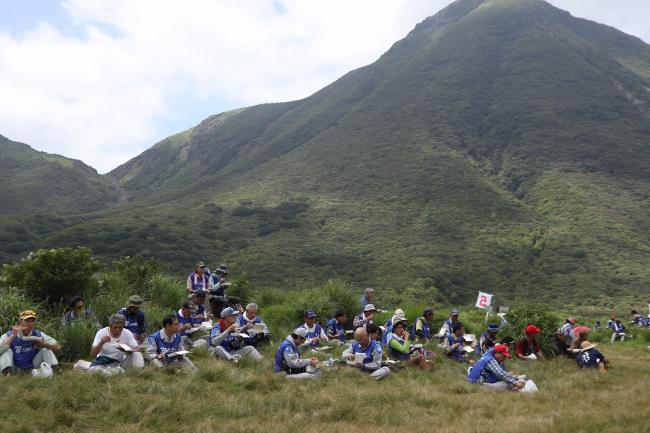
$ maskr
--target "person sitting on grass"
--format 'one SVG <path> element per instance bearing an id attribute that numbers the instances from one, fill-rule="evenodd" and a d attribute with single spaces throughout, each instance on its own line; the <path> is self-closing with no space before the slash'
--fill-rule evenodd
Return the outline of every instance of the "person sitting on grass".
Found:
<path id="1" fill-rule="evenodd" d="M 459 316 L 459 311 L 453 308 L 450 314 L 450 318 L 444 322 L 438 333 L 435 337 L 442 339 L 444 345 L 444 339 L 453 333 L 453 328 L 454 324 L 458 322 Z"/>
<path id="2" fill-rule="evenodd" d="M 125 327 L 126 319 L 122 314 L 113 314 L 109 319 L 109 326 L 101 329 L 96 334 L 89 354 L 97 358 L 92 362 L 88 371 L 91 373 L 102 373 L 106 374 L 121 373 L 129 369 L 139 369 L 144 367 L 144 359 L 139 349 L 137 340 L 131 332 Z"/>
<path id="3" fill-rule="evenodd" d="M 143 301 L 141 297 L 137 295 L 129 296 L 128 304 L 126 308 L 125 306 L 116 313 L 124 316 L 126 321 L 124 327 L 131 332 L 139 344 L 145 341 L 147 325 L 145 315 L 141 308 Z"/>
<path id="4" fill-rule="evenodd" d="M 612 327 L 612 334 L 610 342 L 613 344 L 619 338 L 622 343 L 625 339 L 625 327 L 621 322 L 621 321 L 617 319 L 614 323 Z"/>
<path id="5" fill-rule="evenodd" d="M 210 276 L 209 272 L 206 272 L 206 267 L 204 262 L 200 261 L 195 264 L 195 268 L 194 272 L 190 273 L 187 279 L 186 285 L 186 289 L 188 294 L 193 294 L 199 292 L 206 292 L 211 289 Z"/>
<path id="6" fill-rule="evenodd" d="M 452 333 L 443 340 L 442 349 L 448 358 L 457 361 L 462 361 L 465 359 L 464 342 L 463 336 L 465 335 L 463 323 L 459 322 L 455 322 L 452 326 Z"/>
<path id="7" fill-rule="evenodd" d="M 525 377 L 515 375 L 508 371 L 504 363 L 505 358 L 511 358 L 507 347 L 498 343 L 492 348 L 488 349 L 483 355 L 470 369 L 468 373 L 468 381 L 473 384 L 480 384 L 488 388 L 498 390 L 505 390 L 522 389 L 525 385 Z"/>
<path id="8" fill-rule="evenodd" d="M 492 342 L 491 348 L 496 343 L 497 334 L 500 329 L 499 325 L 495 323 L 489 323 L 486 331 L 480 336 L 476 349 L 476 354 L 480 356 L 481 354 L 486 352 L 487 348 L 487 341 Z"/>
<path id="9" fill-rule="evenodd" d="M 95 319 L 91 310 L 85 308 L 85 302 L 83 297 L 79 296 L 73 296 L 68 303 L 69 310 L 65 312 L 61 320 L 61 326 L 69 326 L 80 319 L 81 319 L 94 324 L 97 328 L 101 327 L 99 322 Z"/>
<path id="10" fill-rule="evenodd" d="M 380 343 L 382 334 L 380 329 L 379 326 L 374 323 L 370 323 L 365 326 L 366 332 L 367 332 L 370 339 L 376 341 Z"/>
<path id="11" fill-rule="evenodd" d="M 395 312 L 393 316 L 385 322 L 384 327 L 384 331 L 381 337 L 381 346 L 385 348 L 388 344 L 388 339 L 391 334 L 394 322 L 395 323 L 398 321 L 406 321 L 406 318 L 402 309 L 398 308 Z"/>
<path id="12" fill-rule="evenodd" d="M 409 337 L 409 334 L 406 330 L 406 321 L 397 321 L 393 326 L 393 330 L 388 342 L 388 355 L 390 359 L 401 361 L 405 362 L 410 365 L 419 367 L 428 370 L 430 367 L 423 354 L 417 351 L 413 351 Z"/>
<path id="13" fill-rule="evenodd" d="M 235 335 L 242 330 L 237 328 L 236 319 L 238 313 L 233 307 L 228 307 L 221 311 L 221 319 L 213 329 L 209 338 L 209 351 L 215 356 L 231 362 L 237 363 L 241 358 L 248 357 L 256 361 L 262 360 L 262 355 L 252 346 L 245 346 L 241 338 Z"/>
<path id="14" fill-rule="evenodd" d="M 578 367 L 583 368 L 590 368 L 597 369 L 601 372 L 606 372 L 609 368 L 610 364 L 609 362 L 602 353 L 594 348 L 598 345 L 587 340 L 581 343 L 580 349 L 580 353 L 577 355 L 576 360 Z"/>
<path id="15" fill-rule="evenodd" d="M 347 320 L 347 315 L 344 309 L 340 309 L 335 312 L 334 318 L 327 321 L 326 326 L 326 333 L 330 341 L 338 341 L 342 344 L 345 343 L 346 338 L 345 330 L 344 326 Z"/>
<path id="16" fill-rule="evenodd" d="M 10 331 L 0 337 L 0 370 L 4 376 L 11 376 L 12 374 L 28 372 L 38 367 L 44 362 L 55 370 L 59 368 L 58 361 L 54 353 L 59 351 L 61 347 L 56 340 L 36 328 L 37 313 L 33 310 L 26 310 L 20 313 L 17 326 L 12 326 Z"/>
<path id="17" fill-rule="evenodd" d="M 355 330 L 354 336 L 355 340 L 350 347 L 345 350 L 342 355 L 343 359 L 347 361 L 356 361 L 355 354 L 363 354 L 363 359 L 359 362 L 355 362 L 355 367 L 366 373 L 369 373 L 371 377 L 377 380 L 383 379 L 390 374 L 390 368 L 381 366 L 383 354 L 380 343 L 375 340 L 371 340 L 365 328 L 361 326 Z"/>
<path id="18" fill-rule="evenodd" d="M 191 361 L 183 354 L 178 353 L 186 350 L 179 329 L 179 322 L 176 316 L 172 315 L 164 316 L 162 323 L 163 328 L 148 337 L 148 342 L 146 351 L 148 359 L 153 366 L 160 368 L 167 366 L 175 366 L 188 368 L 192 369 L 196 368 Z"/>
<path id="19" fill-rule="evenodd" d="M 415 320 L 411 327 L 410 339 L 415 343 L 419 343 L 426 344 L 431 340 L 433 336 L 431 330 L 431 324 L 434 315 L 434 311 L 432 307 L 428 307 L 423 310 L 423 315 Z"/>
<path id="20" fill-rule="evenodd" d="M 257 346 L 269 341 L 269 331 L 261 316 L 258 315 L 259 309 L 256 303 L 249 303 L 246 307 L 244 312 L 237 317 L 238 327 L 241 327 L 243 333 L 245 333 L 251 337 L 244 340 L 245 345 Z"/>
<path id="21" fill-rule="evenodd" d="M 542 331 L 533 324 L 529 324 L 524 330 L 525 336 L 516 342 L 516 350 L 517 358 L 523 360 L 530 360 L 543 359 L 543 354 L 535 336 Z"/>
<path id="22" fill-rule="evenodd" d="M 571 354 L 571 348 L 573 340 L 573 329 L 577 326 L 574 318 L 571 317 L 566 319 L 565 323 L 557 330 L 555 335 L 556 341 L 556 348 L 558 353 L 565 354 Z"/>
<path id="23" fill-rule="evenodd" d="M 304 312 L 303 319 L 304 317 L 304 323 L 300 327 L 305 328 L 307 332 L 305 341 L 301 345 L 301 347 L 313 347 L 311 348 L 319 347 L 321 342 L 328 342 L 328 337 L 323 328 L 316 321 L 317 316 L 315 311 L 310 309 Z"/>
<path id="24" fill-rule="evenodd" d="M 299 327 L 294 330 L 281 344 L 275 354 L 274 371 L 285 375 L 287 379 L 317 379 L 321 377 L 321 371 L 317 367 L 317 359 L 313 357 L 309 359 L 301 359 L 299 347 L 303 344 L 308 333 L 304 327 Z"/>
<path id="25" fill-rule="evenodd" d="M 176 313 L 176 317 L 178 321 L 180 326 L 179 331 L 183 339 L 183 342 L 186 347 L 192 347 L 192 341 L 190 336 L 190 332 L 187 331 L 202 324 L 202 321 L 192 316 L 192 307 L 189 302 L 185 302 L 182 306 Z"/>
<path id="26" fill-rule="evenodd" d="M 212 313 L 206 309 L 206 301 L 207 295 L 205 291 L 201 291 L 194 294 L 190 296 L 189 302 L 191 309 L 191 316 L 195 319 L 204 322 L 211 320 L 213 317 Z"/>
<path id="27" fill-rule="evenodd" d="M 365 327 L 369 323 L 374 323 L 374 316 L 377 311 L 373 304 L 366 304 L 362 312 L 354 318 L 353 323 L 353 329 L 357 330 L 356 329 L 360 327 Z"/>

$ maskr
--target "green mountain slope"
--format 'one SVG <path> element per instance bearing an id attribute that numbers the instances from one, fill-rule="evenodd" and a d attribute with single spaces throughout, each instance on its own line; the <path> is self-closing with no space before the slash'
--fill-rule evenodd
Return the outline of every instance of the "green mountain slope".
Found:
<path id="1" fill-rule="evenodd" d="M 281 104 L 267 104 L 212 116 L 192 129 L 160 143 L 107 175 L 130 194 L 130 205 L 96 213 L 76 223 L 66 221 L 57 233 L 43 238 L 45 245 L 85 243 L 107 257 L 142 251 L 166 259 L 174 268 L 189 267 L 195 257 L 224 261 L 249 274 L 258 284 L 310 284 L 334 277 L 396 289 L 417 285 L 439 290 L 442 296 L 454 302 L 470 299 L 478 288 L 495 291 L 505 300 L 531 295 L 550 300 L 565 299 L 607 303 L 612 295 L 631 296 L 650 285 L 649 207 L 650 175 L 650 47 L 639 40 L 608 27 L 578 19 L 540 0 L 460 0 L 423 22 L 373 64 L 351 72 L 307 99 Z"/>

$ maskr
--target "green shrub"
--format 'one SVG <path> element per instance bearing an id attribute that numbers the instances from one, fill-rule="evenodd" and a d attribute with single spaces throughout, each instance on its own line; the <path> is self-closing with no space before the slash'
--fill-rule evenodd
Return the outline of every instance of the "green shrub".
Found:
<path id="1" fill-rule="evenodd" d="M 91 348 L 93 340 L 98 329 L 95 325 L 93 321 L 80 319 L 67 326 L 59 326 L 58 331 L 54 334 L 61 346 L 60 359 L 64 361 L 68 361 L 73 362 L 80 359 L 90 359 L 89 352 Z"/>
<path id="2" fill-rule="evenodd" d="M 54 303 L 64 301 L 77 294 L 86 294 L 90 292 L 94 285 L 93 275 L 103 267 L 98 260 L 93 258 L 91 251 L 86 248 L 57 248 L 48 250 L 44 249 L 31 253 L 16 264 L 4 264 L 3 269 L 3 276 L 6 285 L 15 287 L 25 292 L 27 296 L 39 302 L 45 302 Z"/>
<path id="3" fill-rule="evenodd" d="M 24 292 L 15 288 L 8 287 L 0 289 L 0 332 L 7 332 L 12 326 L 17 324 L 19 313 L 26 309 L 35 309 L 40 315 L 40 310 L 39 305 L 36 305 L 26 297 Z"/>
<path id="4" fill-rule="evenodd" d="M 152 257 L 148 259 L 139 254 L 135 256 L 127 256 L 114 261 L 113 265 L 118 273 L 124 277 L 130 288 L 134 291 L 139 291 L 146 292 L 150 287 L 152 279 L 155 275 L 159 275 L 162 271 L 162 266 L 160 262 Z"/>
<path id="5" fill-rule="evenodd" d="M 555 354 L 555 349 L 554 345 L 555 339 L 555 332 L 561 326 L 562 322 L 559 316 L 549 311 L 546 306 L 534 304 L 515 307 L 507 313 L 506 318 L 509 323 L 510 335 L 516 339 L 523 336 L 523 331 L 528 324 L 533 324 L 541 329 L 541 333 L 536 336 L 542 351 L 545 355 L 550 356 Z"/>
<path id="6" fill-rule="evenodd" d="M 233 280 L 231 285 L 228 289 L 226 293 L 227 296 L 232 296 L 240 298 L 242 305 L 246 306 L 246 303 L 250 301 L 252 296 L 252 292 L 251 285 L 249 281 L 244 275 Z"/>
<path id="7" fill-rule="evenodd" d="M 151 277 L 148 292 L 145 297 L 151 306 L 156 306 L 173 311 L 177 310 L 187 298 L 186 291 L 182 284 L 168 276 L 161 274 L 156 274 Z"/>

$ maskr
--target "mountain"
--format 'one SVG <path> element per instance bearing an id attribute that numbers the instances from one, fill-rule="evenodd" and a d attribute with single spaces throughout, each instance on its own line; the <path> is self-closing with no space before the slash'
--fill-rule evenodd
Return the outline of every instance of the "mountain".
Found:
<path id="1" fill-rule="evenodd" d="M 66 222 L 52 235 L 43 237 L 44 245 L 87 244 L 106 258 L 143 251 L 168 261 L 174 270 L 189 269 L 195 258 L 227 262 L 262 285 L 310 285 L 332 277 L 399 290 L 414 286 L 437 291 L 447 302 L 467 302 L 479 288 L 495 292 L 503 303 L 532 295 L 541 300 L 602 303 L 643 293 L 650 282 L 650 72 L 650 45 L 612 28 L 577 18 L 540 0 L 459 0 L 421 23 L 373 64 L 353 71 L 306 99 L 286 103 L 259 105 L 212 116 L 191 129 L 162 141 L 106 176 L 127 192 L 130 204 L 94 213 L 82 221 Z"/>

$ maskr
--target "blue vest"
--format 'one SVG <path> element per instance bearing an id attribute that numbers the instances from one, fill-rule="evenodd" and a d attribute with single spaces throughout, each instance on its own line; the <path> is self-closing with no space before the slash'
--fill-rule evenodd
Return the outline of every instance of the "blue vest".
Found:
<path id="1" fill-rule="evenodd" d="M 36 346 L 34 341 L 26 341 L 16 335 L 11 344 L 11 349 L 13 353 L 13 360 L 16 367 L 23 369 L 32 369 L 33 367 L 32 361 L 40 348 Z M 34 329 L 31 336 L 40 337 L 43 335 L 38 330 Z M 13 334 L 10 330 L 6 335 L 9 337 Z"/>
<path id="2" fill-rule="evenodd" d="M 410 328 L 409 333 L 410 333 L 409 338 L 410 340 L 414 340 L 416 333 L 416 326 L 418 321 L 422 321 L 423 325 L 422 332 L 422 338 L 429 339 L 429 341 L 432 337 L 432 335 L 429 322 L 425 321 L 424 317 L 418 317 L 413 323 Z"/>
<path id="3" fill-rule="evenodd" d="M 490 361 L 494 359 L 494 349 L 490 348 L 474 365 L 468 374 L 468 381 L 473 384 L 478 383 L 486 366 Z M 489 383 L 494 383 L 498 381 L 498 378 L 491 373 L 487 373 L 483 376 L 484 382 Z"/>
<path id="4" fill-rule="evenodd" d="M 577 363 L 580 368 L 598 368 L 598 360 L 603 361 L 604 357 L 601 353 L 594 348 L 587 351 L 579 353 L 576 358 Z"/>
<path id="5" fill-rule="evenodd" d="M 345 340 L 345 329 L 343 325 L 336 320 L 336 318 L 332 318 L 327 322 L 326 327 L 328 336 L 332 336 L 340 334 L 337 338 L 342 342 L 346 341 Z"/>
<path id="6" fill-rule="evenodd" d="M 480 336 L 475 352 L 478 356 L 482 354 L 482 342 L 490 340 L 494 341 L 489 335 L 487 331 Z"/>
<path id="7" fill-rule="evenodd" d="M 237 316 L 237 321 L 239 325 L 240 326 L 244 326 L 248 323 L 250 323 L 257 324 L 262 323 L 261 317 L 260 316 L 256 316 L 254 320 L 249 322 L 244 318 L 244 314 L 242 314 Z"/>
<path id="8" fill-rule="evenodd" d="M 364 353 L 365 357 L 362 363 L 364 364 L 373 363 L 373 356 L 376 351 L 382 352 L 376 340 L 370 340 L 370 344 L 366 348 L 362 348 L 360 344 L 357 342 L 352 343 L 352 349 L 353 353 Z"/>
<path id="9" fill-rule="evenodd" d="M 128 307 L 125 307 L 117 312 L 127 318 L 123 328 L 130 330 L 135 336 L 140 336 L 146 333 L 146 329 L 145 316 L 143 311 L 139 310 L 137 314 L 133 315 L 128 315 Z"/>
<path id="10" fill-rule="evenodd" d="M 315 337 L 320 337 L 322 332 L 322 328 L 319 324 L 315 324 L 314 330 L 312 331 L 307 331 L 306 339 L 309 339 Z M 320 342 L 317 342 L 309 344 L 313 347 L 316 347 L 320 345 Z M 304 324 L 301 326 L 307 330 L 307 326 Z"/>
<path id="11" fill-rule="evenodd" d="M 388 346 L 389 354 L 392 358 L 396 358 L 403 361 L 411 359 L 410 358 L 410 354 L 404 353 L 397 350 L 393 348 L 390 345 Z M 395 339 L 401 343 L 405 341 L 395 335 L 391 336 L 391 340 Z"/>
<path id="12" fill-rule="evenodd" d="M 234 350 L 231 344 L 235 339 L 232 333 L 228 333 L 226 337 L 222 341 L 219 346 L 223 347 L 228 353 Z M 221 328 L 221 321 L 211 330 L 211 335 L 209 339 L 209 346 L 213 346 L 212 342 L 212 338 L 217 336 L 219 334 L 224 332 L 224 329 Z"/>
<path id="13" fill-rule="evenodd" d="M 148 338 L 151 341 L 155 341 L 157 346 L 157 353 L 159 354 L 165 352 L 165 360 L 168 361 L 168 354 L 178 351 L 180 347 L 181 341 L 181 336 L 179 333 L 175 333 L 173 341 L 169 343 L 162 339 L 160 331 L 158 331 Z"/>
<path id="14" fill-rule="evenodd" d="M 451 346 L 457 343 L 460 343 L 460 348 L 454 349 L 446 355 L 450 358 L 458 361 L 462 359 L 463 352 L 461 349 L 463 346 L 463 338 L 461 337 L 457 339 L 456 339 L 453 333 L 447 336 L 447 339 L 450 346 Z"/>
<path id="15" fill-rule="evenodd" d="M 188 276 L 191 282 L 191 286 L 193 290 L 198 291 L 207 291 L 209 283 L 210 275 L 204 272 L 203 277 L 196 276 L 196 283 L 195 280 L 195 276 L 196 272 L 191 272 Z M 205 278 L 205 288 L 203 282 L 203 281 Z"/>
<path id="16" fill-rule="evenodd" d="M 393 326 L 392 322 L 392 318 L 387 320 L 384 326 L 384 330 L 381 337 L 381 346 L 384 347 L 388 345 L 389 341 L 389 337 L 392 332 Z"/>
<path id="17" fill-rule="evenodd" d="M 285 339 L 281 344 L 275 355 L 274 370 L 276 372 L 283 372 L 291 373 L 290 369 L 287 364 L 284 355 L 285 351 L 289 351 L 294 354 L 300 356 L 300 352 L 298 348 L 289 340 Z M 301 368 L 296 370 L 302 370 Z"/>
<path id="18" fill-rule="evenodd" d="M 199 325 L 203 322 L 197 319 L 194 319 L 192 316 L 186 317 L 181 316 L 177 310 L 176 315 L 176 316 L 179 322 L 179 325 L 182 326 L 186 324 L 190 324 L 191 326 L 195 325 Z M 182 331 L 181 335 L 187 335 L 187 333 Z"/>

